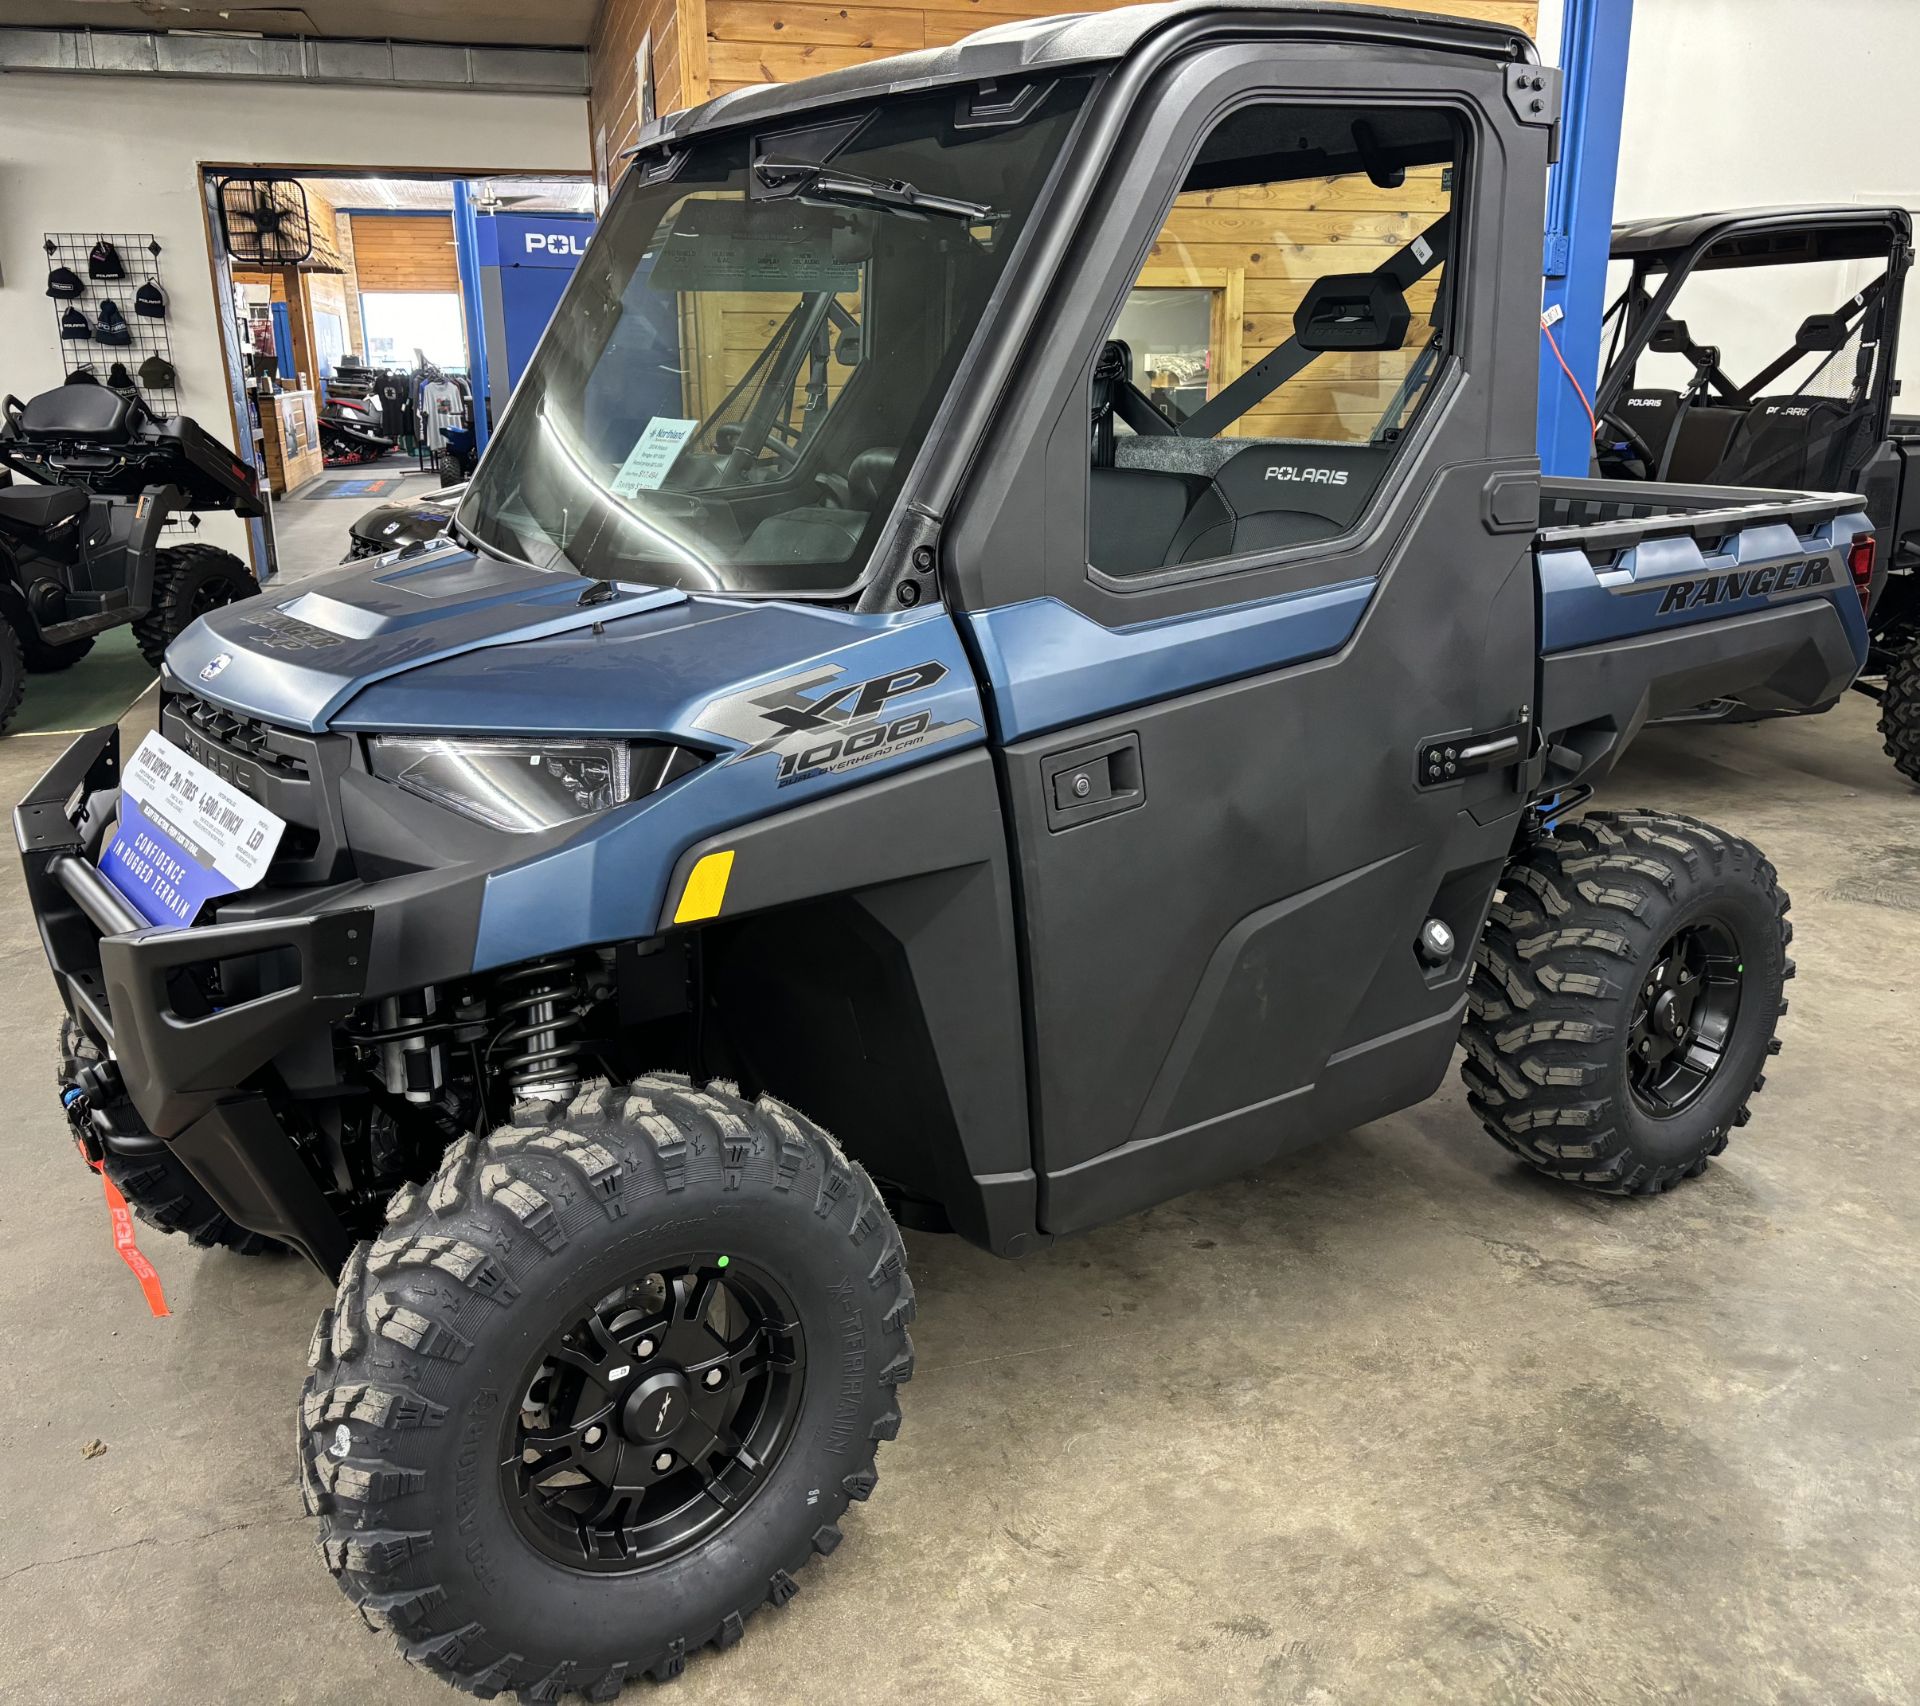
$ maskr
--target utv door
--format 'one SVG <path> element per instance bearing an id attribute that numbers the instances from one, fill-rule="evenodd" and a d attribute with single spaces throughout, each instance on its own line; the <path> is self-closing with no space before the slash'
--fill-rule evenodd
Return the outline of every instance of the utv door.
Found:
<path id="1" fill-rule="evenodd" d="M 1076 1230 L 1261 1162 L 1284 1147 L 1420 1100 L 1443 1076 L 1463 1008 L 1470 953 L 1515 827 L 1536 649 L 1530 541 L 1539 499 L 1533 444 L 1538 241 L 1548 133 L 1516 112 L 1495 57 L 1442 49 L 1411 24 L 1404 44 L 1211 49 L 1172 65 L 1142 102 L 1091 216 L 1075 237 L 951 538 L 954 577 L 989 688 L 1021 890 L 1037 1164 L 1046 1229 Z M 1417 945 L 1427 919 L 1448 925 L 1455 945 L 1433 962 Z"/>

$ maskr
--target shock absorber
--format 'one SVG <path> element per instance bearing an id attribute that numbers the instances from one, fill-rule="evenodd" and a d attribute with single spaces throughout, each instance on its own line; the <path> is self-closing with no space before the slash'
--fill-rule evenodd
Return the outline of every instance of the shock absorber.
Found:
<path id="1" fill-rule="evenodd" d="M 580 1084 L 578 1058 L 586 1046 L 579 1036 L 587 989 L 577 961 L 560 956 L 510 969 L 495 984 L 496 1015 L 502 1022 L 489 1044 L 488 1056 L 496 1061 L 514 1099 L 569 1100 Z"/>

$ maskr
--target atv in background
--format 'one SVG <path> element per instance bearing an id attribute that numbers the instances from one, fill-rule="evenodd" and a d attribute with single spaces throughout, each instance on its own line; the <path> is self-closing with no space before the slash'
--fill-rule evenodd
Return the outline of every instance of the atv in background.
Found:
<path id="1" fill-rule="evenodd" d="M 1603 323 L 1611 330 L 1608 360 L 1595 398 L 1597 470 L 1608 480 L 1712 487 L 1809 489 L 1864 493 L 1879 543 L 1868 600 L 1871 653 L 1856 688 L 1881 704 L 1880 728 L 1887 752 L 1903 775 L 1920 784 L 1920 478 L 1908 477 L 1920 452 L 1920 421 L 1892 416 L 1902 291 L 1912 259 L 1911 215 L 1902 207 L 1835 205 L 1724 212 L 1621 224 L 1613 229 L 1612 259 L 1631 270 Z M 1748 324 L 1777 310 L 1782 343 L 1742 381 L 1728 372 L 1744 370 L 1716 339 L 1715 310 Z M 1724 699 L 1685 714 L 1695 718 L 1745 719 L 1783 713 Z"/>
<path id="2" fill-rule="evenodd" d="M 255 472 L 186 416 L 157 422 L 141 403 L 105 387 L 63 385 L 24 403 L 9 394 L 0 426 L 0 730 L 12 719 L 24 695 L 27 673 L 64 670 L 88 653 L 98 632 L 131 622 L 141 654 L 158 669 L 168 644 L 202 613 L 260 590 L 249 567 L 229 552 L 198 543 L 161 547 L 158 542 L 167 523 L 205 509 L 229 509 L 244 517 L 263 513 Z M 15 472 L 35 483 L 13 483 Z"/>

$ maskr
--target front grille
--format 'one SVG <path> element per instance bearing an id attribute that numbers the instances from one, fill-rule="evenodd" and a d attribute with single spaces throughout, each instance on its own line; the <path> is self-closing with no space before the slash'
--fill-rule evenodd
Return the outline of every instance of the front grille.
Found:
<path id="1" fill-rule="evenodd" d="M 349 550 L 345 561 L 354 561 L 383 555 L 388 547 L 382 543 L 350 535 Z"/>
<path id="2" fill-rule="evenodd" d="M 304 756 L 285 750 L 285 737 L 266 722 L 244 716 L 189 694 L 179 694 L 168 701 L 168 708 L 189 729 L 223 752 L 258 763 L 264 768 L 290 777 L 306 778 L 310 768 Z"/>
<path id="3" fill-rule="evenodd" d="M 273 725 L 176 689 L 163 700 L 160 732 L 224 780 L 275 813 L 287 825 L 266 877 L 271 886 L 300 886 L 338 880 L 351 872 L 338 795 L 338 773 L 344 768 L 350 737 L 306 734 Z"/>

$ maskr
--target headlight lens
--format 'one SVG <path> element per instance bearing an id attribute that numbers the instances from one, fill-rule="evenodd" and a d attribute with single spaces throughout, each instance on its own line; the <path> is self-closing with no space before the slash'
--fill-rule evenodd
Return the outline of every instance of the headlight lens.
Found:
<path id="1" fill-rule="evenodd" d="M 371 737 L 368 745 L 373 775 L 505 832 L 532 833 L 606 810 L 631 798 L 630 752 L 626 742 L 605 740 L 460 738 L 400 735 Z"/>

